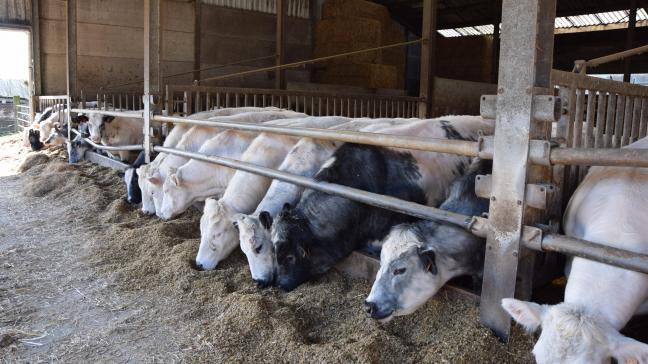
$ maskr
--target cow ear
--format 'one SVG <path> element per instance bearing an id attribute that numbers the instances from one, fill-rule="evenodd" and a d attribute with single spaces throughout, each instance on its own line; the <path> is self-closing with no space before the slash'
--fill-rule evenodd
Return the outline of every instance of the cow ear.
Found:
<path id="1" fill-rule="evenodd" d="M 174 185 L 179 187 L 182 182 L 181 172 L 178 170 L 176 173 L 172 174 L 169 175 L 169 178 Z"/>
<path id="2" fill-rule="evenodd" d="M 522 301 L 510 298 L 504 298 L 502 301 L 502 306 L 507 313 L 518 323 L 524 327 L 528 332 L 535 332 L 540 327 L 543 313 L 545 309 L 544 307 L 535 303 L 531 302 Z"/>
<path id="3" fill-rule="evenodd" d="M 306 258 L 309 254 L 307 250 L 303 247 L 300 245 L 297 246 L 297 251 L 300 257 L 302 258 Z"/>
<path id="4" fill-rule="evenodd" d="M 273 222 L 273 218 L 272 217 L 268 211 L 262 211 L 259 216 L 259 219 L 262 225 L 266 230 L 270 230 L 271 227 Z"/>
<path id="5" fill-rule="evenodd" d="M 291 209 L 291 205 L 288 203 L 284 203 L 284 204 L 282 208 L 282 212 L 286 212 L 290 210 Z"/>
<path id="6" fill-rule="evenodd" d="M 106 115 L 105 114 L 102 118 L 102 120 L 104 123 L 108 123 L 112 122 L 115 118 L 114 116 Z"/>
<path id="7" fill-rule="evenodd" d="M 156 172 L 153 172 L 147 176 L 147 180 L 151 183 L 156 184 L 160 184 L 161 182 L 161 177 L 159 173 L 159 171 L 154 171 Z"/>
<path id="8" fill-rule="evenodd" d="M 643 363 L 648 362 L 648 344 L 643 343 L 628 337 L 626 337 L 615 331 L 609 339 L 611 354 L 617 361 L 619 363 Z"/>
<path id="9" fill-rule="evenodd" d="M 431 249 L 427 249 L 419 247 L 417 250 L 418 255 L 426 271 L 430 272 L 434 275 L 438 274 L 438 269 L 435 260 L 435 252 Z"/>
<path id="10" fill-rule="evenodd" d="M 78 115 L 77 117 L 77 121 L 80 123 L 87 122 L 89 120 L 87 116 L 85 115 Z"/>

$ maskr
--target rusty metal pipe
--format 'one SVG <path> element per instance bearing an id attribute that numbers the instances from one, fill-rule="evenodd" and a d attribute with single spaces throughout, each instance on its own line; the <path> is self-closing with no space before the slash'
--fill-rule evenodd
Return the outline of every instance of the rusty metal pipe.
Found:
<path id="1" fill-rule="evenodd" d="M 623 149 L 609 148 L 589 149 L 587 148 L 552 148 L 550 156 L 551 164 L 580 165 L 611 166 L 642 167 L 648 167 L 648 150 L 644 149 L 631 149 L 625 148 Z"/>

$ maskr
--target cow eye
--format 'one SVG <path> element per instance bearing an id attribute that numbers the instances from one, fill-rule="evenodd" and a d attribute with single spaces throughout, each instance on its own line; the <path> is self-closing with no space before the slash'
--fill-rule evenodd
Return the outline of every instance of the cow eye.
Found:
<path id="1" fill-rule="evenodd" d="M 254 249 L 256 254 L 259 254 L 262 249 L 262 247 L 264 246 L 260 245 Z"/>
<path id="2" fill-rule="evenodd" d="M 398 268 L 393 271 L 393 275 L 400 275 L 404 273 L 405 273 L 406 269 L 407 268 Z"/>
<path id="3" fill-rule="evenodd" d="M 293 255 L 290 255 L 286 256 L 286 262 L 290 264 L 293 264 L 295 261 L 295 256 Z"/>

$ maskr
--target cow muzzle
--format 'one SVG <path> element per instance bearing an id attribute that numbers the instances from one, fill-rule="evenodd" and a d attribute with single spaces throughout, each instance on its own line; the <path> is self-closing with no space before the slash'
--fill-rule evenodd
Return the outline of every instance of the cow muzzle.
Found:
<path id="1" fill-rule="evenodd" d="M 365 301 L 364 305 L 365 311 L 372 319 L 380 320 L 384 320 L 389 318 L 392 314 L 394 310 L 386 310 L 382 309 L 374 302 L 369 301 Z"/>

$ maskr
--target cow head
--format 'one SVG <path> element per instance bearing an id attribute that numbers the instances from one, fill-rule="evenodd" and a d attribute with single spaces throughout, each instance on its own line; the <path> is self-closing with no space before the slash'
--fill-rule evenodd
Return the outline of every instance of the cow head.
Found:
<path id="1" fill-rule="evenodd" d="M 33 151 L 38 151 L 42 149 L 43 148 L 43 144 L 40 140 L 40 131 L 38 130 L 30 129 L 29 131 L 28 138 L 30 146 Z"/>
<path id="2" fill-rule="evenodd" d="M 147 215 L 153 215 L 157 212 L 154 204 L 153 193 L 154 193 L 152 184 L 149 180 L 149 174 L 153 168 L 152 169 L 151 165 L 145 164 L 136 169 L 135 171 L 138 177 L 137 181 L 141 192 L 142 212 Z"/>
<path id="3" fill-rule="evenodd" d="M 205 201 L 204 213 L 200 220 L 201 240 L 199 249 L 195 261 L 197 268 L 203 270 L 212 270 L 238 246 L 238 233 L 233 224 L 235 212 L 223 201 L 210 198 Z"/>
<path id="4" fill-rule="evenodd" d="M 183 175 L 183 169 L 179 168 L 169 167 L 167 173 L 167 177 L 164 182 L 161 190 L 163 198 L 159 201 L 155 201 L 155 195 L 154 200 L 159 217 L 163 219 L 170 219 L 186 210 L 190 206 L 192 202 L 190 194 L 191 190 L 187 185 Z"/>
<path id="5" fill-rule="evenodd" d="M 258 216 L 241 214 L 236 214 L 234 223 L 239 232 L 240 246 L 247 258 L 252 278 L 260 288 L 264 288 L 273 284 L 276 267 L 275 266 L 275 257 L 273 245 L 271 239 L 270 232 L 273 220 L 269 212 L 263 211 Z"/>
<path id="6" fill-rule="evenodd" d="M 448 279 L 440 270 L 434 249 L 426 247 L 422 237 L 413 224 L 404 224 L 394 227 L 387 237 L 382 247 L 380 267 L 370 293 L 365 303 L 366 312 L 373 318 L 386 323 L 395 316 L 407 315 L 415 311 L 437 292 Z"/>
<path id="7" fill-rule="evenodd" d="M 609 324 L 580 308 L 570 303 L 563 303 L 552 306 L 544 305 L 507 298 L 502 300 L 502 306 L 513 318 L 530 332 L 543 328 L 533 351 L 537 364 L 558 363 L 611 363 L 612 357 L 619 363 L 648 363 L 648 345 L 622 335 Z"/>
<path id="8" fill-rule="evenodd" d="M 271 238 L 276 254 L 276 263 L 277 269 L 276 282 L 278 286 L 287 291 L 292 290 L 302 283 L 312 278 L 311 266 L 310 245 L 314 238 L 307 219 L 303 217 L 296 211 L 291 209 L 290 205 L 286 204 L 273 225 L 271 231 Z"/>
<path id="9" fill-rule="evenodd" d="M 69 163 L 74 164 L 79 162 L 83 158 L 86 151 L 91 149 L 91 146 L 83 140 L 82 136 L 78 136 L 70 143 L 69 156 Z"/>
<path id="10" fill-rule="evenodd" d="M 100 114 L 96 113 L 91 113 L 88 117 L 87 126 L 88 124 L 88 130 L 90 135 L 90 139 L 95 143 L 99 143 L 101 141 L 103 132 L 107 123 L 111 123 L 114 119 L 114 117 Z"/>
<path id="11" fill-rule="evenodd" d="M 141 188 L 140 190 L 138 179 L 139 181 L 138 174 L 135 172 L 136 168 L 127 168 L 124 174 L 124 182 L 126 186 L 127 192 L 127 202 L 130 204 L 137 204 L 142 201 Z"/>

